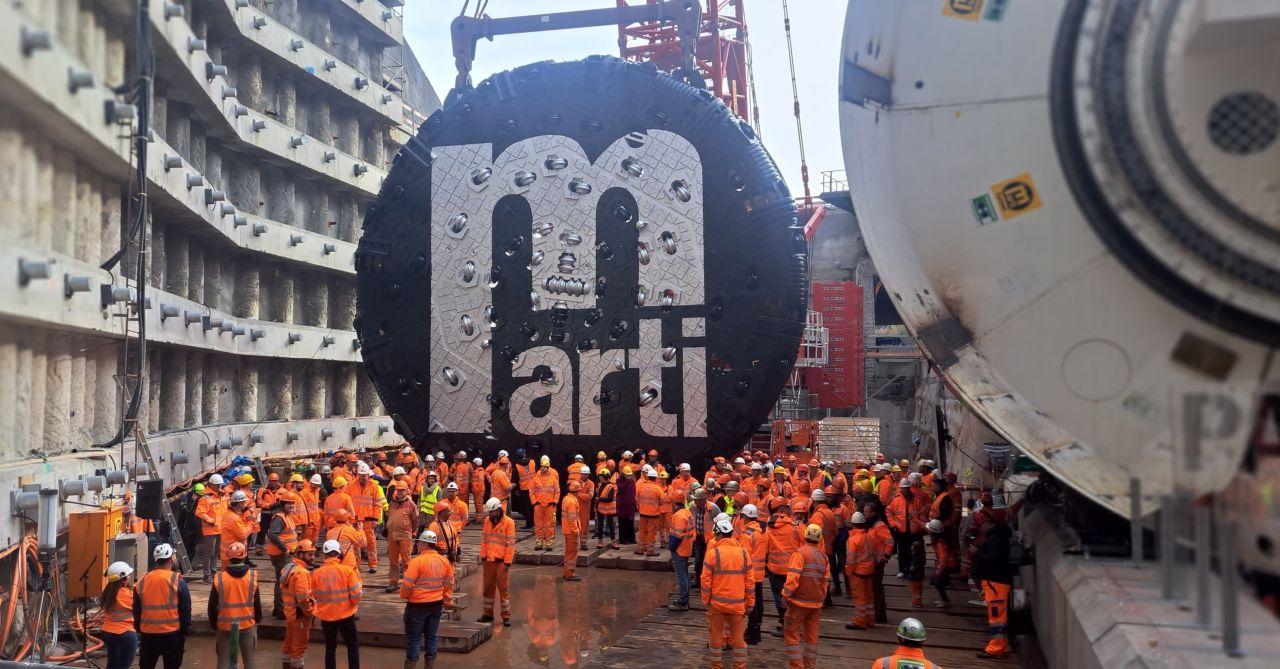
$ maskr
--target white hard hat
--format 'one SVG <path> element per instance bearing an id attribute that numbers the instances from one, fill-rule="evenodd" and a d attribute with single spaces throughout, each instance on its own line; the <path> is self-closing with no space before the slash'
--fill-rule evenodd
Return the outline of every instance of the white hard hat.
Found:
<path id="1" fill-rule="evenodd" d="M 866 520 L 864 514 L 861 512 L 855 512 L 852 517 L 851 522 L 854 524 L 865 524 Z"/>
<path id="2" fill-rule="evenodd" d="M 446 485 L 446 490 L 457 491 L 459 490 L 459 485 L 455 482 L 449 482 L 447 486 Z"/>
<path id="3" fill-rule="evenodd" d="M 209 477 L 208 482 L 212 485 L 219 486 L 224 485 L 223 477 L 219 474 L 214 474 Z"/>
<path id="4" fill-rule="evenodd" d="M 930 467 L 934 467 L 935 465 L 934 461 L 930 459 L 926 459 L 921 462 L 921 464 Z"/>
<path id="5" fill-rule="evenodd" d="M 509 457 L 509 455 L 508 451 L 504 450 L 500 450 L 498 453 L 498 457 Z"/>
<path id="6" fill-rule="evenodd" d="M 429 454 L 425 457 L 425 461 L 429 463 L 434 462 L 435 462 L 435 457 Z"/>
<path id="7" fill-rule="evenodd" d="M 436 458 L 440 459 L 444 459 L 445 455 L 443 451 L 437 451 L 436 454 Z"/>
<path id="8" fill-rule="evenodd" d="M 757 507 L 753 504 L 747 504 L 742 507 L 741 511 L 744 516 L 751 519 L 758 519 L 758 511 Z"/>
<path id="9" fill-rule="evenodd" d="M 716 516 L 713 520 L 714 523 L 718 523 L 722 520 L 726 520 L 732 523 L 732 518 L 729 514 L 722 512 Z"/>
<path id="10" fill-rule="evenodd" d="M 461 459 L 466 459 L 467 455 L 466 451 L 464 450 L 459 450 L 455 455 L 456 458 Z"/>
<path id="11" fill-rule="evenodd" d="M 944 529 L 942 521 L 938 519 L 934 519 L 927 522 L 926 529 L 932 533 L 941 533 Z"/>
<path id="12" fill-rule="evenodd" d="M 435 531 L 429 530 L 424 530 L 418 538 L 418 541 L 429 544 L 436 544 L 438 540 Z"/>
<path id="13" fill-rule="evenodd" d="M 118 561 L 111 564 L 106 571 L 106 575 L 109 581 L 116 581 L 124 579 L 134 573 L 134 569 L 128 564 L 122 561 Z"/>
<path id="14" fill-rule="evenodd" d="M 631 458 L 633 455 L 632 451 L 628 450 L 623 452 L 622 457 L 625 458 Z"/>
<path id="15" fill-rule="evenodd" d="M 322 553 L 326 554 L 335 553 L 342 553 L 341 544 L 336 540 L 331 539 L 324 542 L 322 546 Z"/>
<path id="16" fill-rule="evenodd" d="M 590 475 L 590 469 L 588 466 L 584 465 L 580 468 L 579 473 L 583 475 Z"/>
<path id="17" fill-rule="evenodd" d="M 648 478 L 657 478 L 658 474 L 657 470 L 653 468 L 648 468 L 645 473 Z"/>
<path id="18" fill-rule="evenodd" d="M 756 462 L 752 462 L 750 466 L 750 469 L 754 471 L 758 471 L 763 469 L 763 468 L 760 463 Z"/>
<path id="19" fill-rule="evenodd" d="M 483 461 L 481 458 L 477 457 L 478 458 L 474 458 L 472 462 L 476 466 L 481 466 L 483 465 Z"/>
<path id="20" fill-rule="evenodd" d="M 921 475 L 917 472 L 909 474 L 908 478 L 912 484 L 922 481 Z"/>
<path id="21" fill-rule="evenodd" d="M 723 515 L 718 517 L 715 523 L 716 532 L 723 534 L 731 534 L 733 531 L 733 524 L 731 519 L 727 515 Z"/>
<path id="22" fill-rule="evenodd" d="M 486 512 L 491 512 L 502 508 L 501 502 L 498 498 L 494 497 L 489 499 L 485 504 L 484 508 Z"/>
<path id="23" fill-rule="evenodd" d="M 319 474 L 313 474 L 309 482 L 314 485 L 322 485 L 322 479 Z"/>
<path id="24" fill-rule="evenodd" d="M 819 502 L 826 502 L 826 496 L 824 490 L 818 488 L 811 491 L 811 497 L 812 501 Z"/>
<path id="25" fill-rule="evenodd" d="M 162 560 L 172 558 L 174 555 L 174 550 L 170 544 L 162 543 L 155 547 L 153 551 L 153 558 L 157 560 Z"/>
<path id="26" fill-rule="evenodd" d="M 539 460 L 540 466 L 549 466 L 551 461 L 549 456 L 546 455 L 542 455 Z"/>
<path id="27" fill-rule="evenodd" d="M 576 461 L 580 462 L 584 460 L 583 456 L 580 454 L 575 454 L 573 459 Z"/>
<path id="28" fill-rule="evenodd" d="M 232 503 L 241 502 L 247 502 L 248 498 L 247 494 L 242 490 L 236 490 L 231 496 L 230 500 Z"/>
<path id="29" fill-rule="evenodd" d="M 691 471 L 691 467 L 689 463 L 683 463 L 679 465 L 679 470 L 683 472 Z"/>
<path id="30" fill-rule="evenodd" d="M 403 466 L 396 466 L 393 471 L 393 476 L 398 475 L 406 475 L 407 473 Z"/>
<path id="31" fill-rule="evenodd" d="M 899 488 L 908 488 L 911 486 L 911 482 L 909 478 L 903 478 L 899 480 Z"/>
<path id="32" fill-rule="evenodd" d="M 412 448 L 410 446 L 406 445 L 401 450 L 402 453 L 407 454 L 412 454 L 413 452 Z"/>
<path id="33" fill-rule="evenodd" d="M 745 464 L 745 460 L 743 458 L 739 457 L 734 459 L 734 464 Z"/>
<path id="34" fill-rule="evenodd" d="M 357 468 L 357 475 L 372 475 L 372 470 L 368 464 L 362 461 L 361 461 Z"/>
<path id="35" fill-rule="evenodd" d="M 431 478 L 438 478 L 438 472 L 433 468 L 427 469 L 426 473 L 426 477 Z"/>

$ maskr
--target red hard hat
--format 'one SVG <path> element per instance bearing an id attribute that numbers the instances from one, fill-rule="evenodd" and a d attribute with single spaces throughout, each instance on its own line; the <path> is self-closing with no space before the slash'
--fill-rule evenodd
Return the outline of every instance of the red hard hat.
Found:
<path id="1" fill-rule="evenodd" d="M 737 508 L 741 508 L 741 506 L 746 504 L 749 500 L 747 493 L 740 491 L 733 496 L 733 499 Z"/>

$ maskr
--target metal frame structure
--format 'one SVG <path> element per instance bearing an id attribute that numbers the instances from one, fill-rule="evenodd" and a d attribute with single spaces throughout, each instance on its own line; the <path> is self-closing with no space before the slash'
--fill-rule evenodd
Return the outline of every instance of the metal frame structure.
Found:
<path id="1" fill-rule="evenodd" d="M 760 120 L 751 89 L 748 34 L 743 7 L 745 0 L 707 0 L 707 5 L 698 29 L 695 52 L 697 69 L 708 78 L 708 89 L 721 100 L 740 118 L 750 119 L 757 128 Z M 618 25 L 618 41 L 621 58 L 637 62 L 653 62 L 661 70 L 670 72 L 680 67 L 680 35 L 675 25 L 661 23 L 645 22 Z M 617 8 L 659 4 L 659 0 L 617 0 Z"/>

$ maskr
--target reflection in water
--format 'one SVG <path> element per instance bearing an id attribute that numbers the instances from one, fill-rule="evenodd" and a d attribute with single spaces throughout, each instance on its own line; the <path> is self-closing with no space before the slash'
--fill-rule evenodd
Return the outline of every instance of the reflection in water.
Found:
<path id="1" fill-rule="evenodd" d="M 536 566 L 514 565 L 510 573 L 514 615 L 512 628 L 496 627 L 493 638 L 467 655 L 441 654 L 437 659 L 437 667 L 483 666 L 490 668 L 548 667 L 555 668 L 583 666 L 592 655 L 608 648 L 656 607 L 666 602 L 672 583 L 670 574 L 655 572 L 585 569 L 579 570 L 583 581 L 570 583 L 561 580 L 561 567 L 552 565 Z M 469 602 L 478 604 L 481 598 L 479 579 L 469 579 L 463 589 L 470 594 Z M 479 615 L 478 608 L 470 606 L 465 613 L 467 620 Z"/>

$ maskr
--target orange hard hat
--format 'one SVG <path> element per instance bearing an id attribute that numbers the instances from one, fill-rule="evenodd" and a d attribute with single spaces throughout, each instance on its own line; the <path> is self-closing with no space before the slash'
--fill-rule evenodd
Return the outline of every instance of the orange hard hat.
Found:
<path id="1" fill-rule="evenodd" d="M 401 490 L 407 490 L 408 486 L 407 482 L 398 479 L 391 482 L 391 484 L 394 489 Z"/>
<path id="2" fill-rule="evenodd" d="M 343 523 L 348 522 L 349 518 L 349 513 L 347 509 L 338 509 L 334 514 L 335 518 L 338 523 Z"/>
<path id="3" fill-rule="evenodd" d="M 723 486 L 731 480 L 729 474 L 722 474 L 716 478 L 716 482 L 719 486 Z"/>
<path id="4" fill-rule="evenodd" d="M 280 493 L 278 497 L 278 501 L 282 504 L 287 503 L 297 503 L 298 500 L 296 495 L 292 492 L 287 490 Z"/>
<path id="5" fill-rule="evenodd" d="M 833 495 L 837 489 L 833 485 L 829 485 L 824 488 L 824 493 L 828 495 Z"/>
<path id="6" fill-rule="evenodd" d="M 315 545 L 310 539 L 302 539 L 297 545 L 295 550 L 299 553 L 315 551 Z"/>
<path id="7" fill-rule="evenodd" d="M 227 550 L 229 559 L 242 559 L 247 557 L 247 548 L 243 542 L 234 542 L 228 546 Z"/>
<path id="8" fill-rule="evenodd" d="M 808 463 L 810 467 L 814 467 L 815 468 L 820 466 L 818 461 L 815 459 L 811 459 Z"/>
<path id="9" fill-rule="evenodd" d="M 268 482 L 279 482 L 279 475 L 274 472 L 268 474 Z"/>
<path id="10" fill-rule="evenodd" d="M 843 490 L 845 487 L 845 480 L 842 478 L 834 478 L 832 487 L 836 490 Z"/>
<path id="11" fill-rule="evenodd" d="M 658 451 L 655 449 L 651 449 L 647 452 L 650 457 L 655 457 L 655 459 L 658 455 Z"/>
<path id="12" fill-rule="evenodd" d="M 346 458 L 348 462 L 354 462 L 358 461 L 358 456 L 354 453 L 351 453 L 347 454 Z"/>
<path id="13" fill-rule="evenodd" d="M 576 480 L 569 482 L 568 487 L 568 491 L 574 493 L 578 492 L 581 488 L 581 484 Z"/>
<path id="14" fill-rule="evenodd" d="M 810 510 L 810 499 L 803 497 L 796 497 L 791 500 L 790 506 L 792 513 L 808 513 Z"/>
<path id="15" fill-rule="evenodd" d="M 747 493 L 741 491 L 732 496 L 736 507 L 741 508 L 741 506 L 746 504 L 749 500 Z"/>

